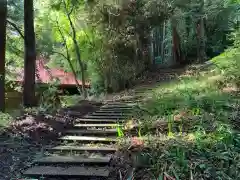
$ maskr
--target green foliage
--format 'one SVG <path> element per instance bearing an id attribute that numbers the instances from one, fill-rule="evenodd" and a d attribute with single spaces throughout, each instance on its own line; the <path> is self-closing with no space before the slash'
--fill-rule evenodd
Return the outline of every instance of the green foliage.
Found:
<path id="1" fill-rule="evenodd" d="M 175 9 L 173 17 L 176 21 L 177 25 L 177 29 L 181 40 L 182 51 L 185 57 L 190 58 L 195 58 L 198 44 L 197 43 L 197 26 L 199 22 L 199 18 L 204 18 L 205 23 L 204 24 L 205 36 L 203 40 L 206 44 L 206 49 L 207 56 L 211 58 L 223 52 L 233 42 L 227 36 L 234 31 L 238 26 L 239 4 L 230 0 L 225 1 L 221 0 L 212 1 L 210 0 L 204 1 L 204 5 L 201 9 L 201 1 L 192 0 L 184 5 L 183 1 L 179 1 L 177 8 Z"/>
<path id="2" fill-rule="evenodd" d="M 53 85 L 48 86 L 46 90 L 45 88 L 42 90 L 38 90 L 39 95 L 37 96 L 40 97 L 39 107 L 40 111 L 45 112 L 53 112 L 57 110 L 61 107 L 61 103 L 59 95 L 59 92 L 57 88 L 56 84 L 51 84 Z"/>
<path id="3" fill-rule="evenodd" d="M 240 32 L 238 29 L 233 35 L 235 41 L 234 46 L 234 47 L 229 49 L 225 52 L 223 53 L 219 56 L 215 57 L 212 61 L 217 65 L 218 69 L 224 77 L 224 81 L 229 83 L 233 83 L 240 87 L 240 70 L 239 72 L 240 66 L 240 43 L 239 45 L 240 39 Z"/>
<path id="4" fill-rule="evenodd" d="M 147 68 L 150 63 L 150 47 L 152 42 L 151 37 L 152 29 L 161 26 L 164 21 L 169 23 L 167 32 L 169 32 L 162 43 L 166 43 L 165 41 L 171 42 L 172 38 L 171 31 L 171 22 L 175 20 L 181 43 L 181 49 L 184 55 L 187 59 L 196 58 L 197 43 L 196 28 L 199 18 L 203 17 L 205 22 L 206 37 L 205 38 L 207 55 L 211 57 L 220 53 L 228 46 L 232 44 L 232 40 L 228 39 L 228 35 L 238 27 L 238 23 L 239 5 L 237 1 L 228 0 L 204 1 L 204 6 L 202 7 L 202 1 L 192 0 L 185 0 L 171 1 L 167 0 L 161 1 L 156 0 L 152 1 L 145 0 L 135 1 L 127 1 L 123 0 L 119 1 L 92 1 L 66 0 L 67 10 L 72 9 L 71 17 L 75 26 L 77 35 L 77 39 L 81 54 L 81 58 L 85 66 L 87 79 L 91 82 L 93 88 L 92 92 L 98 94 L 107 90 L 111 90 L 116 91 L 132 84 L 138 75 Z M 68 48 L 71 62 L 75 68 L 78 78 L 81 78 L 81 73 L 75 52 L 75 48 L 71 35 L 71 29 L 61 0 L 56 1 L 48 0 L 41 1 L 37 0 L 35 3 L 35 16 L 37 47 L 38 54 L 50 59 L 49 65 L 52 67 L 61 67 L 66 71 L 71 72 L 72 70 L 66 58 L 67 54 L 65 44 Z M 14 27 L 8 24 L 7 58 L 7 62 L 15 67 L 23 67 L 23 41 Z M 22 32 L 23 26 L 23 1 L 17 1 L 10 0 L 8 20 L 12 21 Z M 60 34 L 59 28 L 66 39 L 66 43 L 63 40 Z M 169 43 L 168 52 L 172 50 L 171 43 Z M 171 59 L 171 53 L 166 55 Z"/>
<path id="5" fill-rule="evenodd" d="M 97 66 L 98 79 L 104 79 L 104 83 L 105 89 L 116 91 L 125 88 L 125 86 L 135 80 L 136 76 L 143 71 L 150 62 L 148 50 L 149 40 L 151 32 L 151 24 L 164 20 L 170 14 L 170 6 L 167 2 L 161 3 L 154 1 L 116 1 L 112 2 L 108 1 L 95 1 L 94 5 L 89 6 L 89 25 L 97 28 L 97 33 L 99 33 L 100 41 L 102 45 L 94 48 L 101 55 L 97 57 L 100 59 L 94 63 L 95 68 Z M 103 80 L 99 81 L 103 83 Z"/>
<path id="6" fill-rule="evenodd" d="M 162 85 L 158 88 L 156 88 L 152 98 L 141 105 L 141 109 L 136 118 L 140 121 L 143 138 L 147 139 L 144 143 L 147 148 L 138 156 L 149 155 L 142 164 L 150 164 L 150 170 L 154 175 L 156 179 L 168 175 L 177 179 L 238 179 L 240 174 L 238 166 L 239 156 L 240 151 L 239 146 L 240 141 L 238 121 L 239 107 L 240 98 L 238 92 L 240 88 L 229 89 L 232 91 L 225 91 L 224 88 L 229 83 L 233 86 L 239 82 L 239 67 L 238 63 L 239 57 L 239 47 L 235 46 L 212 60 L 213 64 L 208 72 L 202 72 L 189 76 L 183 75 L 176 81 Z M 223 81 L 223 87 L 218 87 L 218 81 Z M 239 39 L 235 36 L 236 41 Z"/>
<path id="7" fill-rule="evenodd" d="M 153 142 L 151 138 L 149 140 L 149 149 L 148 153 L 142 153 L 149 156 L 144 162 L 146 164 L 150 161 L 151 166 L 150 171 L 154 174 L 155 178 L 163 176 L 168 175 L 177 179 L 227 179 L 236 179 L 240 176 L 237 166 L 239 159 L 239 140 L 240 140 L 238 135 L 234 135 L 235 141 L 231 144 L 226 144 L 222 142 L 207 144 L 209 143 L 202 142 L 199 144 L 188 142 L 183 141 L 180 139 L 171 139 L 165 142 L 163 142 L 156 140 Z"/>
<path id="8" fill-rule="evenodd" d="M 118 137 L 124 137 L 124 133 L 121 127 L 119 126 L 118 125 L 117 130 Z"/>
<path id="9" fill-rule="evenodd" d="M 4 113 L 0 112 L 0 130 L 5 127 L 6 127 L 13 121 L 13 117 L 9 114 L 8 113 Z"/>

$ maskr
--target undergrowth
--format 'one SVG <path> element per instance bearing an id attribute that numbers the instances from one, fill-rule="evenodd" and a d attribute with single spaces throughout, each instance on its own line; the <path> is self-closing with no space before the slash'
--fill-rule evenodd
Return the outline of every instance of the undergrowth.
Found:
<path id="1" fill-rule="evenodd" d="M 239 97 L 240 77 L 240 53 L 239 48 L 234 48 L 211 60 L 213 64 L 208 70 L 196 72 L 189 75 L 180 76 L 178 80 L 161 86 L 153 90 L 151 99 L 141 104 L 137 110 L 136 117 L 140 125 L 141 137 L 138 138 L 143 140 L 142 145 L 145 145 L 136 156 L 140 164 L 149 165 L 148 171 L 152 173 L 152 179 L 161 179 L 170 178 L 178 180 L 211 179 L 233 180 L 240 179 L 240 135 L 239 131 L 240 123 L 239 114 L 240 95 Z M 164 136 L 166 138 L 159 138 Z"/>

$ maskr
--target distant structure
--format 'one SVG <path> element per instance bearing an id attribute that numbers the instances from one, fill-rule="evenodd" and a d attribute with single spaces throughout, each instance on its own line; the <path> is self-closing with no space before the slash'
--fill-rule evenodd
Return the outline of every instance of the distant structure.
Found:
<path id="1" fill-rule="evenodd" d="M 82 81 L 78 79 L 76 81 L 73 73 L 69 72 L 65 72 L 63 69 L 57 68 L 51 68 L 47 67 L 44 59 L 38 59 L 36 62 L 36 84 L 46 86 L 53 83 L 57 82 L 57 87 L 58 85 L 59 89 L 68 91 L 71 94 L 76 94 L 78 93 L 77 88 L 77 82 L 79 86 L 82 86 Z M 24 77 L 24 70 L 22 69 L 18 69 L 20 70 L 15 70 L 18 72 L 15 72 L 16 80 L 17 82 L 22 83 L 23 83 Z M 88 82 L 85 83 L 86 88 L 90 88 L 90 83 Z"/>

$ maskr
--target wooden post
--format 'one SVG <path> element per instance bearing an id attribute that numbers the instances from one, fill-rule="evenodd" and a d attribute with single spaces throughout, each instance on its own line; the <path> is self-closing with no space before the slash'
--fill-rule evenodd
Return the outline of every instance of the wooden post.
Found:
<path id="1" fill-rule="evenodd" d="M 0 111 L 4 112 L 5 110 L 5 57 L 6 51 L 6 27 L 7 9 L 7 0 L 0 0 L 0 36 Z"/>

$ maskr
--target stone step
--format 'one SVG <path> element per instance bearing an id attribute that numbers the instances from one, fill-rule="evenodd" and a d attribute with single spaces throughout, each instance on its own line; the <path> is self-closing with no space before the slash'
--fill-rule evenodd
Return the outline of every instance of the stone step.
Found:
<path id="1" fill-rule="evenodd" d="M 77 141 L 84 142 L 110 142 L 108 143 L 112 142 L 116 142 L 117 140 L 116 138 L 112 137 L 105 138 L 101 137 L 84 136 L 62 136 L 64 137 L 60 137 L 59 140 Z"/>
<path id="2" fill-rule="evenodd" d="M 123 125 L 121 124 L 115 124 L 117 123 L 111 124 L 84 124 L 78 123 L 80 124 L 75 124 L 74 127 L 77 128 L 110 128 L 123 127 Z"/>
<path id="3" fill-rule="evenodd" d="M 103 106 L 99 109 L 110 109 L 110 108 L 114 109 L 112 108 L 117 109 L 121 109 L 122 110 L 127 109 L 131 109 L 134 107 L 132 106 L 127 106 L 113 105 L 105 105 L 107 106 Z"/>
<path id="4" fill-rule="evenodd" d="M 101 116 L 99 117 L 104 116 L 110 116 L 123 117 L 127 117 L 131 114 L 129 113 L 123 113 L 119 112 L 121 113 L 117 113 L 111 112 L 113 113 L 109 112 L 95 112 L 90 115 L 91 116 Z"/>
<path id="5" fill-rule="evenodd" d="M 108 177 L 109 175 L 109 168 L 107 167 L 88 167 L 74 166 L 58 167 L 60 166 L 55 167 L 51 166 L 37 166 L 30 168 L 22 174 L 25 176 L 32 177 L 40 178 L 38 177 L 63 177 L 67 178 L 67 177 L 71 178 L 78 177 Z"/>
<path id="6" fill-rule="evenodd" d="M 39 164 L 49 165 L 50 164 L 75 164 L 75 165 L 80 164 L 84 164 L 105 165 L 103 164 L 107 165 L 110 161 L 111 159 L 112 158 L 107 156 L 103 157 L 90 157 L 72 156 L 47 156 L 49 157 L 45 157 L 35 160 L 34 163 Z"/>
<path id="7" fill-rule="evenodd" d="M 101 110 L 103 111 L 98 111 L 89 115 L 84 116 L 84 118 L 91 118 L 92 115 L 94 119 L 95 117 L 96 116 L 100 116 L 98 117 L 103 116 L 107 117 L 111 116 L 107 113 L 110 112 L 106 109 Z M 71 111 L 67 113 L 68 116 L 77 117 L 82 117 L 82 113 L 75 111 Z M 118 113 L 114 116 L 117 118 L 118 117 L 122 117 L 127 116 L 126 114 L 122 113 Z M 106 113 L 104 116 L 103 113 Z M 118 111 L 116 112 L 120 112 L 122 111 Z"/>
<path id="8" fill-rule="evenodd" d="M 102 115 L 106 115 L 121 116 L 129 116 L 132 114 L 128 112 L 124 112 L 118 111 L 120 112 L 108 111 L 97 111 L 91 114 L 93 115 L 97 115 L 101 116 Z"/>
<path id="9" fill-rule="evenodd" d="M 107 106 L 102 106 L 100 109 L 100 110 L 105 109 L 114 109 L 125 110 L 129 110 L 133 109 L 133 106 L 119 106 L 115 105 L 114 107 L 114 105 L 110 106 L 111 105 L 105 105 Z"/>
<path id="10" fill-rule="evenodd" d="M 86 130 L 71 129 L 64 132 L 68 134 L 83 135 L 102 135 L 100 136 L 109 135 L 115 135 L 117 134 L 117 130 L 115 129 L 103 129 L 105 130 L 100 129 L 96 129 L 90 130 L 92 129 Z"/>
<path id="11" fill-rule="evenodd" d="M 116 109 L 110 108 L 108 109 L 105 108 L 101 109 L 95 112 L 99 112 L 110 113 L 108 112 L 113 113 L 130 113 L 134 110 L 132 109 L 127 109 L 123 110 L 115 108 Z"/>
<path id="12" fill-rule="evenodd" d="M 127 118 L 123 116 L 116 116 L 106 115 L 108 116 L 100 115 L 101 116 L 97 115 L 87 115 L 89 116 L 84 116 L 84 119 L 123 119 Z"/>
<path id="13" fill-rule="evenodd" d="M 137 103 L 133 101 L 132 102 L 130 101 L 128 102 L 110 102 L 106 104 L 103 106 L 101 107 L 106 107 L 104 106 L 111 107 L 132 107 L 136 105 L 137 105 Z"/>
<path id="14" fill-rule="evenodd" d="M 91 153 L 95 152 L 99 152 L 103 154 L 110 153 L 110 152 L 114 152 L 118 149 L 112 147 L 102 146 L 96 146 L 90 145 L 92 146 L 58 146 L 50 148 L 47 148 L 48 151 L 67 151 L 72 152 L 70 151 L 83 152 L 89 152 Z"/>
<path id="15" fill-rule="evenodd" d="M 141 98 L 137 98 L 133 100 L 122 100 L 122 102 L 127 103 L 135 103 L 136 106 L 139 102 L 142 102 L 142 99 Z"/>
<path id="16" fill-rule="evenodd" d="M 156 88 L 150 87 L 152 88 L 146 87 L 142 87 L 140 88 L 136 88 L 131 91 L 134 92 L 141 92 L 152 91 Z"/>
<path id="17" fill-rule="evenodd" d="M 84 124 L 91 123 L 89 124 L 93 123 L 96 124 L 103 123 L 108 124 L 108 123 L 112 124 L 119 123 L 123 123 L 124 120 L 120 119 L 77 119 L 76 118 L 75 123 L 80 123 Z"/>
<path id="18" fill-rule="evenodd" d="M 69 111 L 65 113 L 67 115 L 73 117 L 82 117 L 83 116 L 81 112 L 75 111 Z"/>

